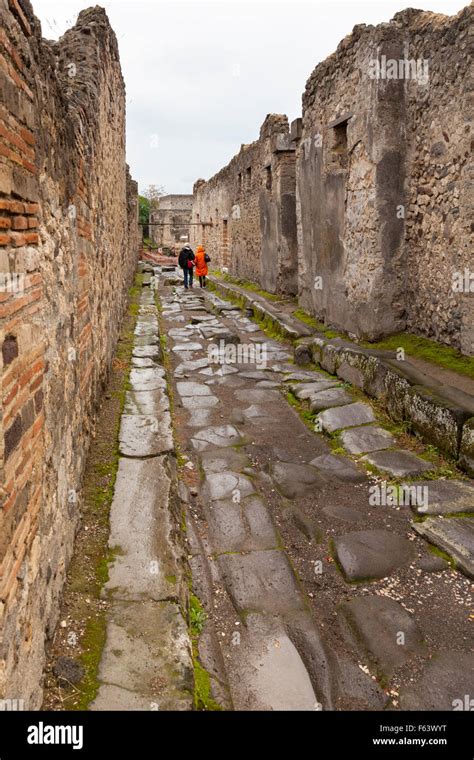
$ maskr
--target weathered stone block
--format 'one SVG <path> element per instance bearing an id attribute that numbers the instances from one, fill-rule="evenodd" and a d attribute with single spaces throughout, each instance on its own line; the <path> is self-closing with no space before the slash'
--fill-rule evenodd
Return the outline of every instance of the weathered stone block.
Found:
<path id="1" fill-rule="evenodd" d="M 474 477 L 474 417 L 465 423 L 463 427 L 461 441 L 459 465 L 472 477 Z"/>

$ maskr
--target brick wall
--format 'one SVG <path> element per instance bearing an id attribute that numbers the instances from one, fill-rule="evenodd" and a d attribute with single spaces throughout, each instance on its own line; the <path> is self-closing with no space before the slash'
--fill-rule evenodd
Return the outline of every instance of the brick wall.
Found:
<path id="1" fill-rule="evenodd" d="M 99 396 L 108 374 L 138 250 L 137 225 L 137 190 L 125 163 L 125 96 L 116 40 L 103 10 L 95 8 L 81 13 L 76 24 L 57 44 L 42 40 L 40 26 L 27 0 L 1 0 L 0 83 L 2 94 L 0 137 L 0 323 L 2 395 L 0 450 L 2 475 L 0 523 L 0 697 L 25 700 L 26 707 L 40 707 L 45 637 L 51 635 L 57 622 L 58 602 L 80 514 L 81 479 Z"/>

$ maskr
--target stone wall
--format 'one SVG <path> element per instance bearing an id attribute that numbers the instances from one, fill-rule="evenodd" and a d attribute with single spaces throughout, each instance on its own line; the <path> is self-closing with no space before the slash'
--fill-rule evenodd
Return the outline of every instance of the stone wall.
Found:
<path id="1" fill-rule="evenodd" d="M 164 253 L 172 253 L 176 255 L 185 243 L 190 240 L 190 224 L 192 216 L 193 195 L 168 195 L 160 198 L 158 210 L 153 212 L 150 219 L 156 225 L 150 225 L 151 237 L 155 245 L 162 248 Z"/>
<path id="2" fill-rule="evenodd" d="M 355 335 L 373 339 L 405 328 L 474 353 L 472 297 L 453 292 L 453 273 L 468 266 L 473 241 L 472 230 L 472 86 L 467 73 L 472 65 L 472 48 L 469 52 L 468 24 L 472 28 L 473 6 L 452 17 L 410 10 L 397 14 L 391 22 L 374 27 L 360 25 L 340 43 L 335 53 L 316 67 L 307 84 L 303 99 L 303 126 L 297 154 L 297 205 L 299 240 L 299 292 L 301 304 L 327 323 Z M 389 61 L 404 62 L 389 73 Z M 378 60 L 381 68 L 374 76 L 374 61 Z"/>
<path id="3" fill-rule="evenodd" d="M 474 205 L 472 42 L 474 8 L 472 4 L 453 17 L 409 9 L 397 14 L 391 22 L 374 26 L 358 25 L 339 45 L 335 53 L 317 66 L 309 78 L 303 96 L 302 118 L 294 121 L 289 134 L 286 117 L 268 116 L 258 141 L 243 147 L 229 164 L 208 181 L 198 180 L 192 220 L 203 223 L 194 229 L 194 242 L 206 243 L 217 264 L 274 292 L 298 293 L 299 304 L 327 324 L 358 338 L 373 340 L 405 329 L 460 349 L 464 354 L 474 354 L 474 324 L 473 217 Z M 273 180 L 271 191 L 267 188 L 269 165 Z M 252 171 L 252 184 L 245 183 L 249 166 Z"/>
<path id="4" fill-rule="evenodd" d="M 406 107 L 407 155 L 409 168 L 406 185 L 407 215 L 403 245 L 406 280 L 406 329 L 454 346 L 466 354 L 474 355 L 474 119 L 474 4 L 453 17 L 408 11 L 395 15 L 395 20 L 412 58 L 429 60 L 429 87 L 420 87 L 412 80 L 407 81 Z M 471 272 L 470 290 L 453 290 L 453 274 Z"/>
<path id="5" fill-rule="evenodd" d="M 193 224 L 191 231 L 193 245 L 203 244 L 211 257 L 214 266 L 225 267 L 234 275 L 258 283 L 271 292 L 296 293 L 296 267 L 297 263 L 295 193 L 295 147 L 290 135 L 287 117 L 282 115 L 268 115 L 261 128 L 259 139 L 248 145 L 242 145 L 240 151 L 226 167 L 208 181 L 198 180 L 194 187 Z"/>
<path id="6" fill-rule="evenodd" d="M 125 163 L 125 94 L 116 39 L 104 11 L 98 7 L 81 12 L 76 25 L 55 44 L 41 39 L 41 29 L 28 0 L 0 0 L 1 26 L 0 86 L 2 93 L 0 144 L 0 217 L 2 388 L 0 554 L 0 698 L 23 699 L 25 707 L 36 709 L 41 705 L 41 681 L 45 638 L 52 634 L 57 623 L 58 603 L 80 515 L 81 479 L 100 394 L 107 378 L 138 253 L 137 190 Z"/>

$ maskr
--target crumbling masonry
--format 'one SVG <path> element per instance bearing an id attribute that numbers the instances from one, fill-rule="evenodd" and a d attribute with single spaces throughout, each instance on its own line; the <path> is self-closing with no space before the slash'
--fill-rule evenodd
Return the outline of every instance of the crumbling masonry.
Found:
<path id="1" fill-rule="evenodd" d="M 81 13 L 75 26 L 56 43 L 44 41 L 28 0 L 1 0 L 1 51 L 0 214 L 2 393 L 0 552 L 0 698 L 24 700 L 24 707 L 37 708 L 41 705 L 41 679 L 45 641 L 57 624 L 58 600 L 71 554 L 80 510 L 81 480 L 97 404 L 112 360 L 127 293 L 135 269 L 137 252 L 137 185 L 131 180 L 125 161 L 125 94 L 116 39 L 104 11 L 97 7 Z"/>
<path id="2" fill-rule="evenodd" d="M 405 329 L 458 348 L 465 354 L 474 354 L 473 266 L 474 206 L 472 36 L 474 8 L 472 4 L 453 17 L 413 10 L 398 13 L 391 22 L 374 27 L 359 24 L 340 44 L 335 53 L 315 68 L 304 91 L 302 117 L 289 126 L 285 116 L 268 116 L 255 143 L 242 146 L 238 155 L 210 181 L 198 180 L 194 186 L 193 243 L 205 243 L 214 262 L 234 274 L 256 282 L 270 292 L 296 294 L 302 307 L 333 327 L 370 340 Z"/>

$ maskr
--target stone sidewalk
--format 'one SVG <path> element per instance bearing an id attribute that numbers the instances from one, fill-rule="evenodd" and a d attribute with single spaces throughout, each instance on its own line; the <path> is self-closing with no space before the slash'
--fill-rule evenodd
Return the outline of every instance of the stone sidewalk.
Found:
<path id="1" fill-rule="evenodd" d="M 185 558 L 178 537 L 180 516 L 169 400 L 166 389 L 165 371 L 162 365 L 157 311 L 152 290 L 143 288 L 136 328 L 131 373 L 119 435 L 120 458 L 110 518 L 111 528 L 109 543 L 112 560 L 103 596 L 109 601 L 106 642 L 100 665 L 98 694 L 90 710 L 192 710 L 193 672 L 191 649 L 186 620 Z"/>
<path id="2" fill-rule="evenodd" d="M 249 317 L 216 293 L 160 285 L 162 318 L 174 374 L 174 425 L 185 461 L 181 494 L 187 505 L 187 530 L 194 589 L 209 616 L 199 642 L 199 656 L 211 676 L 214 698 L 226 709 L 261 710 L 288 709 L 453 709 L 452 702 L 470 691 L 473 661 L 470 653 L 469 580 L 429 547 L 419 534 L 424 531 L 431 539 L 444 516 L 458 511 L 459 518 L 449 517 L 450 536 L 443 535 L 443 549 L 456 559 L 459 568 L 470 574 L 472 552 L 465 513 L 473 503 L 471 482 L 438 480 L 431 464 L 424 458 L 403 449 L 378 420 L 371 405 L 352 396 L 350 386 L 324 372 L 300 369 L 293 364 L 291 345 L 269 339 Z M 400 488 L 416 483 L 421 490 L 408 490 L 406 504 L 373 505 L 373 491 L 384 497 L 384 479 Z M 312 432 L 294 410 L 295 403 L 315 415 L 319 432 Z M 425 501 L 416 499 L 428 489 L 428 518 Z"/>

